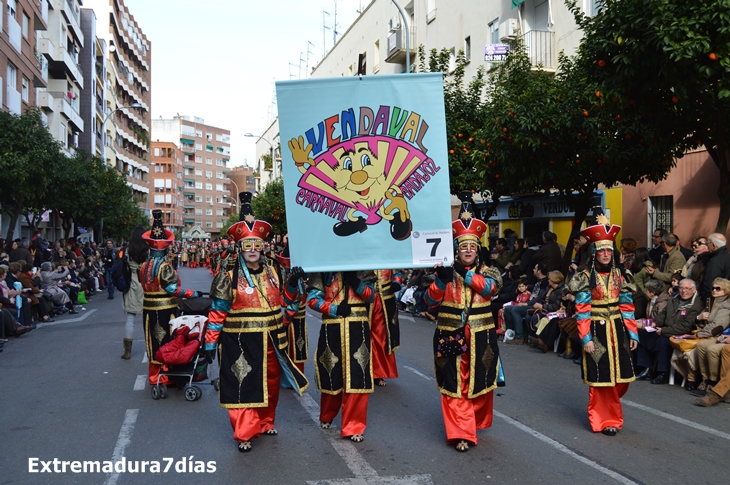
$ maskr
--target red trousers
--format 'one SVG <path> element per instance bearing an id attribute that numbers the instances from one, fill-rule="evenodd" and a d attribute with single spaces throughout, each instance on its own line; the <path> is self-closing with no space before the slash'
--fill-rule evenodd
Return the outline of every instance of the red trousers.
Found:
<path id="1" fill-rule="evenodd" d="M 461 398 L 455 398 L 441 394 L 441 401 L 442 412 L 446 433 L 447 442 L 465 440 L 473 444 L 478 444 L 477 430 L 491 427 L 493 416 L 493 392 L 488 392 L 473 399 L 468 399 L 470 358 L 468 351 L 461 355 L 460 370 L 462 383 Z M 466 325 L 465 330 L 466 339 L 470 342 L 470 329 Z"/>
<path id="2" fill-rule="evenodd" d="M 320 422 L 332 422 L 342 407 L 342 418 L 341 437 L 347 437 L 356 434 L 363 434 L 366 427 L 368 402 L 369 394 L 365 393 L 346 393 L 344 390 L 338 394 L 334 395 L 322 393 L 320 401 Z"/>
<path id="3" fill-rule="evenodd" d="M 163 366 L 158 364 L 149 363 L 149 368 L 148 373 L 150 385 L 156 385 L 158 376 Z M 170 379 L 166 376 L 161 376 L 159 384 L 170 385 Z"/>
<path id="4" fill-rule="evenodd" d="M 610 426 L 621 429 L 623 424 L 622 408 L 620 398 L 628 391 L 629 383 L 621 383 L 610 387 L 589 387 L 588 417 L 592 431 L 596 432 L 600 432 L 605 428 Z"/>
<path id="5" fill-rule="evenodd" d="M 387 327 L 385 320 L 385 315 L 381 298 L 376 296 L 372 308 L 371 331 L 371 337 L 373 376 L 375 379 L 388 378 L 390 379 L 398 377 L 395 353 L 388 354 Z"/>
<path id="6" fill-rule="evenodd" d="M 278 403 L 280 388 L 280 376 L 281 370 L 276 351 L 270 341 L 269 343 L 267 357 L 267 364 L 268 407 L 246 408 L 228 408 L 229 417 L 234 433 L 234 439 L 239 442 L 244 441 L 248 441 L 259 436 L 261 433 L 274 428 L 275 421 L 276 409 Z"/>

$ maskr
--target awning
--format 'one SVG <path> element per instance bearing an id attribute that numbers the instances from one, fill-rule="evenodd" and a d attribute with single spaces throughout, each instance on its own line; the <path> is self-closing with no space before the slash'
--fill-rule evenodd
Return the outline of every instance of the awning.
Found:
<path id="1" fill-rule="evenodd" d="M 525 0 L 512 0 L 512 8 L 515 8 L 521 4 L 524 3 Z"/>
<path id="2" fill-rule="evenodd" d="M 206 149 L 211 151 L 213 150 L 213 146 L 211 145 L 206 145 Z"/>
<path id="3" fill-rule="evenodd" d="M 194 170 L 195 168 L 194 166 L 190 165 L 184 165 L 185 170 L 186 169 L 189 169 Z"/>
<path id="4" fill-rule="evenodd" d="M 186 182 L 196 183 L 195 182 L 195 180 L 193 179 L 187 179 L 187 178 L 183 180 Z"/>
<path id="5" fill-rule="evenodd" d="M 184 138 L 182 138 L 180 139 L 181 143 L 191 145 L 195 145 L 195 141 L 193 140 L 188 139 Z"/>

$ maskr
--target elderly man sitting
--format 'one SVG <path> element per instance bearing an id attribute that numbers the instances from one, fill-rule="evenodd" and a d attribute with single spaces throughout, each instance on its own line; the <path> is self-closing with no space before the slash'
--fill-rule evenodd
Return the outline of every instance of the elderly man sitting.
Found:
<path id="1" fill-rule="evenodd" d="M 673 349 L 668 338 L 675 335 L 689 334 L 694 327 L 697 317 L 703 310 L 703 304 L 697 293 L 696 286 L 693 280 L 686 278 L 679 281 L 679 298 L 671 298 L 665 308 L 657 314 L 650 327 L 646 327 L 648 331 L 639 333 L 639 341 L 637 365 L 646 369 L 637 376 L 637 380 L 649 380 L 655 358 L 657 360 L 657 374 L 651 382 L 653 384 L 664 384 L 668 382 L 668 376 Z"/>

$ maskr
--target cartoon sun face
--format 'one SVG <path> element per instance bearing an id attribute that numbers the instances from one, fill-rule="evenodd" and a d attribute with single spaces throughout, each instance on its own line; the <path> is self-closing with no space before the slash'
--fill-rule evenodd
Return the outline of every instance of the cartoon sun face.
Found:
<path id="1" fill-rule="evenodd" d="M 386 187 L 382 187 L 382 182 L 385 178 L 384 169 L 384 162 L 376 157 L 370 149 L 367 142 L 354 143 L 354 150 L 337 149 L 333 154 L 338 161 L 338 170 L 335 170 L 338 189 L 347 192 L 350 199 L 354 202 L 359 202 L 366 206 L 380 201 L 383 197 Z"/>

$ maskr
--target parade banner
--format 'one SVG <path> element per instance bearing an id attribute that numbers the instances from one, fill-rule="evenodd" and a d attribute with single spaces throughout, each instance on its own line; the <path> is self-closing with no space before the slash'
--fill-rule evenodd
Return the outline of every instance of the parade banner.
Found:
<path id="1" fill-rule="evenodd" d="M 276 83 L 287 222 L 292 265 L 301 266 L 307 271 L 333 271 L 425 267 L 433 266 L 437 262 L 451 263 L 453 256 L 446 134 L 442 77 L 439 73 L 284 81 Z"/>

